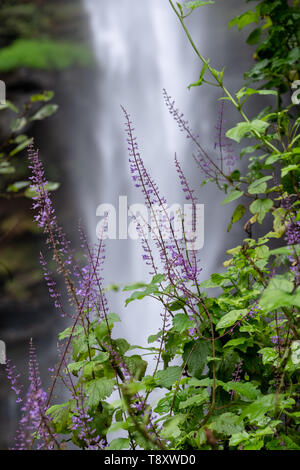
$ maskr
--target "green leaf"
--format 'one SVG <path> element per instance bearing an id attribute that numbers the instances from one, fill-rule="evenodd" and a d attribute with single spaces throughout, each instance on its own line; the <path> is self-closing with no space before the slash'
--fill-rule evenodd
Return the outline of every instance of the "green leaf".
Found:
<path id="1" fill-rule="evenodd" d="M 127 298 L 125 302 L 125 303 L 127 307 L 129 303 L 135 300 L 141 300 L 146 297 L 153 294 L 159 294 L 158 286 L 156 285 L 148 285 L 146 289 L 142 291 L 137 291 L 133 292 L 131 296 L 128 298 Z"/>
<path id="2" fill-rule="evenodd" d="M 245 431 L 243 431 L 239 433 L 234 433 L 231 438 L 229 442 L 229 446 L 236 446 L 243 442 L 249 438 L 249 434 Z"/>
<path id="3" fill-rule="evenodd" d="M 242 412 L 241 417 L 242 419 L 247 418 L 249 419 L 250 423 L 256 423 L 261 424 L 265 422 L 265 414 L 274 409 L 275 405 L 275 399 L 274 394 L 270 394 L 261 397 L 246 407 Z"/>
<path id="4" fill-rule="evenodd" d="M 186 419 L 186 415 L 184 414 L 178 414 L 168 419 L 164 422 L 163 429 L 160 434 L 165 438 L 170 438 L 175 439 L 180 436 L 181 432 L 180 427 L 179 429 L 179 424 L 183 423 Z"/>
<path id="5" fill-rule="evenodd" d="M 135 355 L 128 357 L 124 357 L 124 361 L 126 365 L 127 365 L 130 372 L 135 378 L 137 380 L 141 380 L 142 378 L 145 374 L 148 364 L 147 362 L 143 360 L 140 356 L 136 355 Z"/>
<path id="6" fill-rule="evenodd" d="M 231 221 L 227 229 L 228 233 L 229 232 L 232 226 L 232 224 L 238 222 L 244 215 L 246 211 L 246 207 L 244 205 L 240 204 L 236 207 L 236 208 L 232 216 Z"/>
<path id="7" fill-rule="evenodd" d="M 281 169 L 281 176 L 282 178 L 286 176 L 289 172 L 296 170 L 299 170 L 300 166 L 296 164 L 292 164 L 294 165 L 288 165 L 288 166 Z"/>
<path id="8" fill-rule="evenodd" d="M 24 195 L 28 198 L 30 198 L 30 199 L 38 196 L 39 192 L 34 188 L 37 188 L 33 186 L 29 186 L 25 191 Z M 60 184 L 56 182 L 48 182 L 48 183 L 44 185 L 45 190 L 50 191 L 56 191 L 60 186 Z"/>
<path id="9" fill-rule="evenodd" d="M 184 362 L 188 361 L 187 365 L 189 373 L 194 377 L 199 378 L 201 377 L 205 366 L 207 362 L 207 357 L 212 355 L 212 347 L 210 342 L 203 340 L 199 340 L 185 344 L 184 348 L 183 359 Z"/>
<path id="10" fill-rule="evenodd" d="M 202 1 L 197 0 L 193 1 L 189 1 L 183 5 L 185 6 L 185 7 L 193 10 L 199 7 L 207 5 L 211 5 L 215 3 L 214 1 Z"/>
<path id="11" fill-rule="evenodd" d="M 285 279 L 281 276 L 276 276 L 270 280 L 268 287 L 264 291 L 260 300 L 259 304 L 263 310 L 267 312 L 271 311 L 280 307 L 293 307 L 295 306 L 300 307 L 300 289 L 298 288 L 293 296 L 291 293 L 293 289 L 293 284 L 290 280 Z"/>
<path id="12" fill-rule="evenodd" d="M 228 341 L 224 346 L 223 344 L 223 348 L 228 348 L 239 349 L 245 353 L 248 347 L 253 345 L 253 341 L 251 338 L 247 337 L 240 337 Z"/>
<path id="13" fill-rule="evenodd" d="M 246 26 L 252 23 L 258 23 L 259 19 L 259 16 L 257 12 L 252 12 L 254 11 L 250 10 L 246 12 L 230 21 L 228 25 L 230 29 L 232 26 L 237 25 L 239 30 L 243 29 Z"/>
<path id="14" fill-rule="evenodd" d="M 261 394 L 260 392 L 255 385 L 250 382 L 243 383 L 241 382 L 236 382 L 230 381 L 232 382 L 228 382 L 222 387 L 227 391 L 233 391 L 245 398 L 252 401 L 257 399 Z"/>
<path id="15" fill-rule="evenodd" d="M 259 41 L 261 37 L 261 32 L 262 32 L 261 28 L 255 28 L 250 34 L 246 40 L 247 44 L 252 45 L 257 44 Z"/>
<path id="16" fill-rule="evenodd" d="M 22 150 L 26 148 L 33 142 L 33 138 L 30 138 L 23 141 L 12 150 L 9 154 L 10 158 L 11 157 L 17 154 L 22 151 Z"/>
<path id="17" fill-rule="evenodd" d="M 270 347 L 266 347 L 259 350 L 258 353 L 262 355 L 262 362 L 264 365 L 270 363 L 276 365 L 276 362 L 278 358 L 278 354 L 276 350 L 275 349 Z"/>
<path id="18" fill-rule="evenodd" d="M 212 387 L 213 385 L 213 379 L 207 378 L 206 378 L 199 380 L 194 377 L 189 380 L 189 384 L 190 386 L 201 387 Z M 223 384 L 225 383 L 221 381 L 217 379 L 216 378 L 215 383 L 216 387 L 225 385 Z"/>
<path id="19" fill-rule="evenodd" d="M 153 335 L 150 335 L 147 340 L 147 341 L 149 344 L 154 342 L 158 340 L 161 336 L 162 335 L 162 331 L 159 331 L 159 332 Z"/>
<path id="20" fill-rule="evenodd" d="M 130 444 L 130 440 L 127 438 L 117 438 L 112 440 L 108 448 L 108 450 L 121 450 L 128 449 L 128 448 Z"/>
<path id="21" fill-rule="evenodd" d="M 118 338 L 114 340 L 112 340 L 112 342 L 114 347 L 122 356 L 130 349 L 130 345 L 126 339 L 122 338 Z"/>
<path id="22" fill-rule="evenodd" d="M 31 97 L 31 102 L 38 102 L 45 101 L 43 102 L 49 101 L 53 98 L 54 94 L 54 92 L 52 91 L 44 91 L 44 92 L 39 94 L 33 95 Z"/>
<path id="23" fill-rule="evenodd" d="M 237 98 L 239 99 L 245 96 L 250 96 L 255 94 L 262 95 L 273 95 L 277 96 L 277 92 L 274 90 L 270 90 L 258 89 L 246 88 L 244 87 L 236 93 Z"/>
<path id="24" fill-rule="evenodd" d="M 20 131 L 25 127 L 27 123 L 27 119 L 24 117 L 20 118 L 19 118 L 14 121 L 13 122 L 11 126 L 11 131 L 15 133 Z"/>
<path id="25" fill-rule="evenodd" d="M 194 406 L 199 406 L 208 401 L 209 397 L 209 395 L 206 389 L 202 389 L 197 391 L 197 395 L 192 396 L 188 398 L 184 401 L 181 401 L 179 405 L 179 409 L 183 409 L 188 408 Z"/>
<path id="26" fill-rule="evenodd" d="M 227 412 L 213 418 L 213 422 L 207 427 L 216 433 L 221 434 L 228 436 L 244 431 L 244 426 L 241 422 L 239 416 L 230 412 Z"/>
<path id="27" fill-rule="evenodd" d="M 295 365 L 299 365 L 300 363 L 300 341 L 298 340 L 294 341 L 293 341 L 291 345 L 291 359 L 293 364 Z"/>
<path id="28" fill-rule="evenodd" d="M 19 113 L 19 109 L 11 102 L 8 100 L 6 100 L 5 104 L 0 104 L 0 111 L 7 109 L 9 109 L 14 112 L 17 113 Z"/>
<path id="29" fill-rule="evenodd" d="M 82 326 L 80 325 L 76 325 L 74 329 L 73 334 L 72 331 L 73 327 L 69 327 L 63 331 L 64 332 L 59 333 L 58 338 L 60 341 L 66 338 L 69 338 L 71 334 L 72 334 L 72 337 L 75 337 L 83 333 L 84 331 Z"/>
<path id="30" fill-rule="evenodd" d="M 168 310 L 173 311 L 177 311 L 183 309 L 183 308 L 186 304 L 185 300 L 181 299 L 177 300 L 176 300 L 172 303 L 168 305 Z"/>
<path id="31" fill-rule="evenodd" d="M 164 370 L 162 370 L 157 372 L 155 376 L 157 382 L 160 387 L 169 388 L 176 382 L 177 382 L 181 374 L 182 370 L 182 368 L 178 366 L 171 366 Z"/>
<path id="32" fill-rule="evenodd" d="M 38 111 L 30 118 L 31 121 L 38 120 L 42 120 L 52 115 L 57 112 L 58 108 L 58 105 L 53 104 L 49 104 L 44 106 Z"/>
<path id="33" fill-rule="evenodd" d="M 189 90 L 192 86 L 193 87 L 201 86 L 202 85 L 205 73 L 208 67 L 208 63 L 205 63 L 202 68 L 199 79 L 198 81 L 189 85 L 188 88 Z"/>
<path id="34" fill-rule="evenodd" d="M 271 209 L 273 206 L 273 201 L 269 199 L 256 199 L 250 206 L 250 212 L 258 216 L 257 221 L 261 224 L 264 219 L 266 215 Z"/>
<path id="35" fill-rule="evenodd" d="M 123 288 L 123 291 L 129 291 L 138 289 L 143 288 L 148 286 L 149 285 L 144 283 L 138 282 L 133 284 L 127 285 Z"/>
<path id="36" fill-rule="evenodd" d="M 266 165 L 270 165 L 276 162 L 282 158 L 282 154 L 278 153 L 277 153 L 270 155 L 266 160 L 266 162 L 265 160 Z"/>
<path id="37" fill-rule="evenodd" d="M 12 184 L 8 186 L 7 191 L 10 192 L 17 192 L 22 189 L 23 189 L 31 184 L 30 181 L 18 181 L 20 182 L 15 182 Z"/>
<path id="38" fill-rule="evenodd" d="M 190 320 L 188 316 L 185 314 L 177 314 L 173 319 L 173 324 L 174 328 L 177 332 L 181 333 L 195 326 L 194 322 Z"/>
<path id="39" fill-rule="evenodd" d="M 68 427 L 70 412 L 70 404 L 69 402 L 58 405 L 55 405 L 48 408 L 45 414 L 48 416 L 50 415 L 52 419 L 51 422 L 55 427 L 55 431 L 58 433 L 67 433 L 68 431 Z"/>
<path id="40" fill-rule="evenodd" d="M 248 191 L 250 194 L 254 194 L 265 193 L 267 188 L 267 186 L 266 182 L 272 179 L 274 177 L 270 176 L 264 176 L 266 177 L 259 178 L 259 179 L 255 181 L 249 186 Z"/>
<path id="41" fill-rule="evenodd" d="M 224 205 L 229 203 L 241 197 L 244 193 L 241 191 L 236 190 L 232 190 L 228 195 L 222 202 L 221 205 Z"/>
<path id="42" fill-rule="evenodd" d="M 264 446 L 264 442 L 262 439 L 256 438 L 251 438 L 253 439 L 249 439 L 249 441 L 244 445 L 243 449 L 247 451 L 248 450 L 259 450 Z"/>
<path id="43" fill-rule="evenodd" d="M 113 391 L 115 383 L 115 379 L 100 378 L 95 380 L 89 381 L 84 387 L 88 397 L 85 404 L 89 407 L 97 407 L 101 400 L 103 400 L 111 395 Z"/>
<path id="44" fill-rule="evenodd" d="M 81 361 L 80 361 L 68 364 L 68 368 L 67 366 L 68 371 L 76 376 L 77 376 L 79 371 L 83 368 L 87 361 L 83 360 Z"/>
<path id="45" fill-rule="evenodd" d="M 228 313 L 222 317 L 219 321 L 216 326 L 216 329 L 220 329 L 227 328 L 233 325 L 239 320 L 240 320 L 248 313 L 248 309 L 242 309 L 238 310 L 233 310 Z"/>
<path id="46" fill-rule="evenodd" d="M 157 274 L 153 276 L 152 280 L 150 285 L 153 285 L 162 283 L 165 279 L 166 276 L 162 274 Z"/>
<path id="47" fill-rule="evenodd" d="M 239 143 L 247 134 L 251 133 L 256 135 L 256 133 L 263 134 L 269 126 L 270 124 L 264 121 L 257 119 L 250 122 L 246 122 L 238 123 L 235 127 L 231 129 L 226 132 L 226 136 L 231 139 Z"/>
<path id="48" fill-rule="evenodd" d="M 15 173 L 15 168 L 7 163 L 8 162 L 4 162 L 0 163 L 0 174 L 11 174 Z"/>

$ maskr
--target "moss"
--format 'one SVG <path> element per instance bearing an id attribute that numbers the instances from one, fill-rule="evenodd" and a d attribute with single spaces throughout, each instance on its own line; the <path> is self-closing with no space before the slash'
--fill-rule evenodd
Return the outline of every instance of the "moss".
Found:
<path id="1" fill-rule="evenodd" d="M 4 72 L 8 72 L 20 67 L 24 67 L 38 69 L 47 70 L 52 69 L 61 70 L 71 66 L 77 66 L 84 67 L 92 65 L 93 61 L 91 51 L 85 46 L 59 41 L 49 40 L 19 39 L 10 46 L 0 50 L 0 71 Z"/>

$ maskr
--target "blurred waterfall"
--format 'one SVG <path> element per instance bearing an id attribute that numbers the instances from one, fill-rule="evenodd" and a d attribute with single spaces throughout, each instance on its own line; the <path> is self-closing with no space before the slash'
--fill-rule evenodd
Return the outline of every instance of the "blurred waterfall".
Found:
<path id="1" fill-rule="evenodd" d="M 144 162 L 170 204 L 184 202 L 173 162 L 176 152 L 193 187 L 198 190 L 200 203 L 205 203 L 205 243 L 201 253 L 204 277 L 219 266 L 226 242 L 224 238 L 226 224 L 230 220 L 231 210 L 219 207 L 222 196 L 213 185 L 200 190 L 201 176 L 193 161 L 191 144 L 178 129 L 163 102 L 162 89 L 165 88 L 200 135 L 203 146 L 212 152 L 217 118 L 217 99 L 221 96 L 220 91 L 213 87 L 187 90 L 187 85 L 198 79 L 201 66 L 186 38 L 167 0 L 127 0 L 104 2 L 97 0 L 84 0 L 90 19 L 92 41 L 99 68 L 97 93 L 93 105 L 98 107 L 98 115 L 92 125 L 97 154 L 88 157 L 95 159 L 93 173 L 86 177 L 81 176 L 87 171 L 86 161 L 82 161 L 82 166 L 78 170 L 81 175 L 80 199 L 81 209 L 85 216 L 90 238 L 95 238 L 97 219 L 95 215 L 98 204 L 109 203 L 115 205 L 118 215 L 118 199 L 120 195 L 128 196 L 128 205 L 141 201 L 139 191 L 134 188 L 128 170 L 128 155 L 122 115 L 120 104 L 126 107 L 132 118 Z M 225 2 L 218 0 L 216 6 L 202 8 L 188 19 L 188 25 L 193 37 L 205 55 L 211 55 L 222 66 L 229 63 L 228 76 L 234 89 L 242 82 L 242 71 L 245 62 L 242 47 L 239 51 L 234 48 L 236 32 L 227 32 L 227 21 L 244 6 L 240 2 L 229 0 Z M 114 240 L 108 242 L 106 263 L 104 271 L 106 283 L 122 284 L 150 279 L 146 265 L 142 262 L 139 242 L 130 240 Z M 160 315 L 150 300 L 137 301 L 125 310 L 123 294 L 115 294 L 111 300 L 112 311 L 121 314 L 123 321 L 121 330 L 129 341 L 145 343 L 148 335 L 154 332 Z M 234 231 L 227 243 L 228 247 L 233 245 Z M 233 116 L 227 116 L 229 127 Z M 239 45 L 244 38 L 239 37 Z"/>

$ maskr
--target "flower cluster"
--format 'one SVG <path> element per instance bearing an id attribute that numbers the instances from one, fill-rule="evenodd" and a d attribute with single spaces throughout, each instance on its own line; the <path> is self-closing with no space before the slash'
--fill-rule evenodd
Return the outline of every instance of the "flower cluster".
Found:
<path id="1" fill-rule="evenodd" d="M 23 387 L 19 384 L 18 380 L 20 376 L 20 374 L 16 374 L 15 372 L 16 366 L 11 364 L 11 360 L 7 359 L 5 367 L 6 373 L 11 386 L 11 389 L 14 391 L 17 396 L 16 403 L 20 403 L 23 401 L 21 395 Z"/>
<path id="2" fill-rule="evenodd" d="M 36 358 L 35 349 L 31 340 L 30 344 L 29 361 L 29 387 L 24 404 L 21 409 L 22 414 L 16 436 L 15 443 L 15 450 L 26 450 L 33 449 L 36 443 L 37 450 L 42 448 L 50 450 L 54 448 L 56 443 L 56 437 L 51 429 L 51 420 L 46 416 L 47 402 L 47 395 L 42 387 L 38 366 Z"/>

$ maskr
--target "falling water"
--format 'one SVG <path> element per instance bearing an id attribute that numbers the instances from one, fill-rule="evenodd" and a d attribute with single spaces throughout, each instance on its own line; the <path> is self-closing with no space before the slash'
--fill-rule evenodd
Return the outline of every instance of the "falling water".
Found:
<path id="1" fill-rule="evenodd" d="M 176 127 L 163 102 L 162 89 L 166 88 L 201 136 L 202 144 L 211 151 L 213 147 L 216 119 L 216 99 L 222 95 L 214 88 L 188 90 L 186 85 L 198 79 L 201 66 L 187 41 L 167 0 L 124 0 L 105 2 L 97 0 L 84 0 L 90 19 L 93 46 L 99 67 L 98 87 L 94 102 L 98 109 L 96 121 L 93 126 L 96 143 L 96 154 L 88 157 L 96 159 L 95 171 L 87 177 L 86 161 L 82 163 L 80 196 L 81 210 L 85 214 L 90 237 L 95 238 L 97 220 L 95 216 L 97 204 L 109 203 L 118 208 L 119 195 L 127 195 L 129 205 L 140 201 L 138 191 L 131 183 L 128 169 L 127 152 L 122 113 L 119 105 L 125 106 L 132 118 L 144 161 L 169 203 L 184 203 L 173 164 L 174 152 L 178 155 L 195 189 L 200 189 L 201 178 L 191 156 L 192 150 L 189 143 Z M 232 44 L 224 42 L 228 8 L 236 13 L 238 1 L 228 0 L 226 7 L 222 1 L 215 7 L 218 13 L 212 17 L 211 7 L 205 7 L 201 13 L 190 16 L 188 24 L 193 36 L 204 52 L 215 56 L 222 66 L 225 60 L 222 51 L 226 53 L 225 59 L 239 60 L 237 68 L 241 69 L 242 52 L 226 50 L 226 46 L 232 46 L 235 35 L 231 35 Z M 205 243 L 201 253 L 203 265 L 203 276 L 209 273 L 220 264 L 220 255 L 224 250 L 223 232 L 226 221 L 230 216 L 228 211 L 220 208 L 221 196 L 213 186 L 199 194 L 199 202 L 205 204 Z M 138 242 L 130 240 L 114 240 L 109 242 L 105 274 L 106 283 L 122 284 L 149 279 L 147 268 L 143 263 Z M 152 302 L 145 300 L 134 303 L 124 310 L 124 297 L 118 293 L 111 301 L 112 308 L 123 316 L 122 331 L 130 341 L 145 343 L 148 335 L 154 332 L 158 319 L 158 314 Z M 232 82 L 241 81 L 241 73 L 235 78 L 237 69 L 235 61 L 229 72 Z"/>

